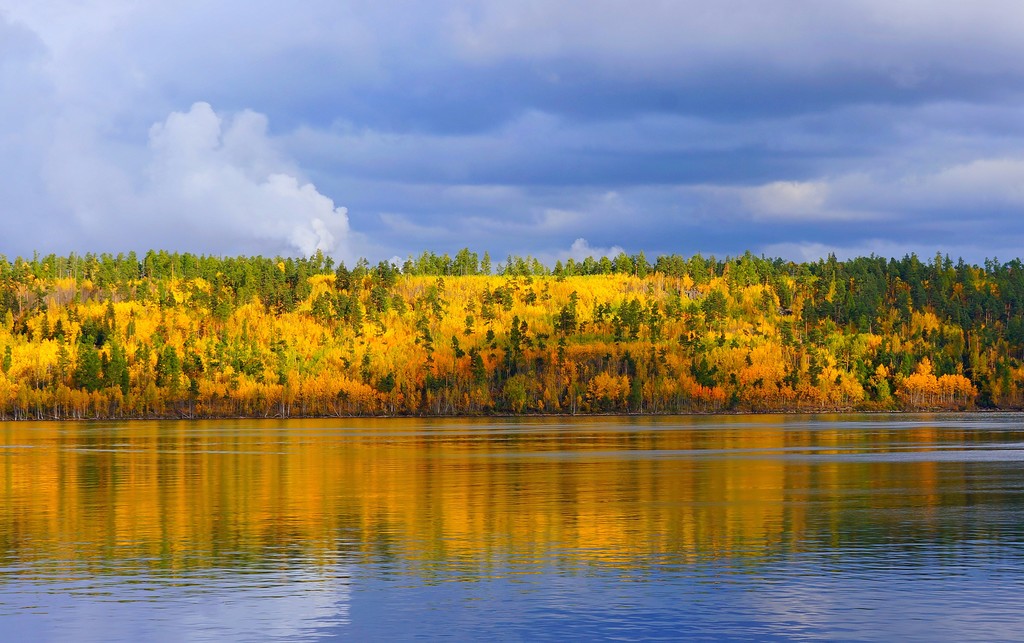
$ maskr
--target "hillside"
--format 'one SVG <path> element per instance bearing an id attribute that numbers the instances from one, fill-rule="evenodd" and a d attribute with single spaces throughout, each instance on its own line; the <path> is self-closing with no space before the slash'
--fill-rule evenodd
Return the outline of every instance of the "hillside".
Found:
<path id="1" fill-rule="evenodd" d="M 552 270 L 533 259 L 510 258 L 492 270 L 489 259 L 464 250 L 453 258 L 426 253 L 401 265 L 361 263 L 350 269 L 319 254 L 309 259 L 222 258 L 160 252 L 0 260 L 0 415 L 5 418 L 88 418 L 533 413 L 673 413 L 677 412 L 1017 408 L 1024 402 L 1024 266 L 1018 261 L 975 266 L 936 256 L 934 260 L 865 258 L 800 264 L 745 255 L 734 259 L 668 256 L 649 262 L 642 254 L 555 264 Z"/>

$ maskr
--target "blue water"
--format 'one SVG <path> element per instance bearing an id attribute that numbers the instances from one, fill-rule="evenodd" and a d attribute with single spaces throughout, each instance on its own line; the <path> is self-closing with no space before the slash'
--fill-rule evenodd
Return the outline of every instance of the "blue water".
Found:
<path id="1" fill-rule="evenodd" d="M 425 638 L 525 640 L 610 639 L 929 641 L 1021 640 L 1024 615 L 1024 416 L 998 415 L 789 418 L 691 418 L 443 422 L 425 420 L 195 423 L 3 425 L 0 455 L 6 500 L 0 522 L 0 636 L 5 640 L 399 640 Z"/>

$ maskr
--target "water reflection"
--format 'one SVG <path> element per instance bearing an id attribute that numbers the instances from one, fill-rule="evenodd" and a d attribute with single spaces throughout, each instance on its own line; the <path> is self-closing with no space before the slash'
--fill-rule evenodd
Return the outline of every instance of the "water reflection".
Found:
<path id="1" fill-rule="evenodd" d="M 821 621 L 802 603 L 837 591 L 836 577 L 849 598 L 878 579 L 911 570 L 914 581 L 964 591 L 963 575 L 982 570 L 989 582 L 1014 584 L 1019 576 L 999 577 L 999 569 L 1020 570 L 1023 433 L 1017 415 L 926 418 L 790 418 L 778 417 L 557 421 L 426 421 L 422 420 L 175 422 L 104 424 L 0 424 L 0 616 L 47 615 L 33 634 L 67 632 L 72 626 L 119 636 L 87 612 L 60 609 L 61 602 L 95 606 L 106 601 L 159 604 L 164 613 L 147 612 L 146 622 L 125 625 L 132 633 L 160 631 L 162 618 L 199 636 L 251 631 L 283 637 L 314 633 L 383 634 L 370 597 L 389 603 L 388 623 L 401 623 L 402 611 L 422 629 L 432 620 L 422 612 L 431 586 L 444 587 L 435 605 L 448 617 L 475 601 L 523 610 L 507 616 L 510 631 L 556 617 L 560 608 L 582 620 L 604 599 L 632 616 L 616 626 L 647 635 L 663 620 L 666 635 L 679 635 L 679 592 L 689 593 L 691 605 L 724 600 L 736 588 L 757 589 L 759 601 L 741 601 L 761 618 L 702 622 L 691 608 L 688 623 L 702 632 L 793 634 Z M 840 623 L 825 603 L 828 623 Z"/>

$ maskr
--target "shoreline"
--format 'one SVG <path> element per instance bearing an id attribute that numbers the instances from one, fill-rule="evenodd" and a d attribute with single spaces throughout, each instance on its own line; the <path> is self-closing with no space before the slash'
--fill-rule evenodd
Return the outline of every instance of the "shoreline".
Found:
<path id="1" fill-rule="evenodd" d="M 644 418 L 686 418 L 768 416 L 804 417 L 811 416 L 909 416 L 918 415 L 941 416 L 964 415 L 989 415 L 1023 413 L 1024 409 L 1016 408 L 974 408 L 970 409 L 887 409 L 833 409 L 766 411 L 731 411 L 652 413 L 575 413 L 439 414 L 351 415 L 312 415 L 266 416 L 244 415 L 204 416 L 193 417 L 160 415 L 132 417 L 101 416 L 95 417 L 69 417 L 65 418 L 43 417 L 1 418 L 0 423 L 64 422 L 77 423 L 115 422 L 123 423 L 144 422 L 183 422 L 240 421 L 365 420 L 479 420 L 496 419 L 500 420 L 533 419 Z"/>

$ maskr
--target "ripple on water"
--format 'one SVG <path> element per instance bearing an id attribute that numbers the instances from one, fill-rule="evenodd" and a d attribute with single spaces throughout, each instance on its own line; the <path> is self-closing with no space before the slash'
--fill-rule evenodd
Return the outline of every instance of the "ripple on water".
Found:
<path id="1" fill-rule="evenodd" d="M 1024 479 L 1019 474 L 1024 448 L 1024 415 L 807 418 L 612 418 L 461 421 L 157 422 L 122 425 L 7 425 L 0 451 L 0 616 L 11 639 L 309 639 L 317 636 L 368 639 L 425 637 L 542 639 L 933 640 L 1013 640 L 1024 604 Z"/>

